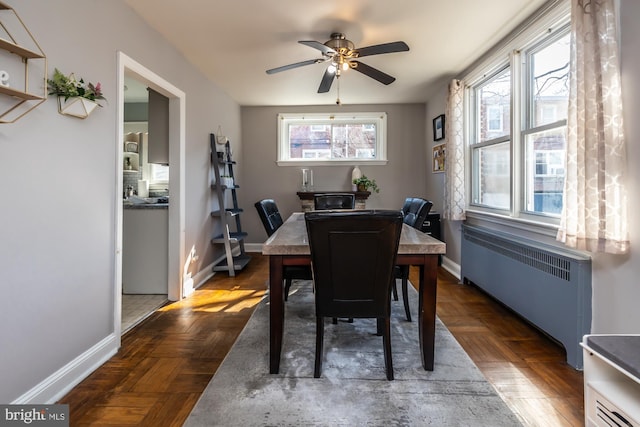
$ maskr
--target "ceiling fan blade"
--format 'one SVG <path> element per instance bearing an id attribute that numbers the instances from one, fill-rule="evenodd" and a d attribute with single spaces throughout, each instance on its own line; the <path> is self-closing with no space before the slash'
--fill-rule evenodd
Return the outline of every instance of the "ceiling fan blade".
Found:
<path id="1" fill-rule="evenodd" d="M 318 89 L 318 93 L 325 93 L 329 91 L 331 87 L 333 81 L 336 74 L 335 71 L 331 71 L 331 67 L 327 67 L 327 69 L 324 74 L 319 87 Z"/>
<path id="2" fill-rule="evenodd" d="M 396 80 L 395 78 L 379 70 L 358 61 L 350 61 L 350 66 L 351 68 L 364 74 L 386 85 L 390 84 Z"/>
<path id="3" fill-rule="evenodd" d="M 333 49 L 329 47 L 324 44 L 317 41 L 299 41 L 298 43 L 320 50 L 324 55 L 332 55 L 336 53 L 337 52 Z"/>
<path id="4" fill-rule="evenodd" d="M 326 61 L 323 59 L 311 59 L 313 60 L 308 60 L 295 63 L 279 67 L 267 70 L 266 73 L 268 74 L 272 74 L 291 69 L 322 62 Z"/>
<path id="5" fill-rule="evenodd" d="M 365 47 L 356 49 L 357 55 L 359 57 L 390 53 L 408 51 L 409 49 L 408 45 L 402 41 L 396 41 L 398 42 L 393 42 Z"/>

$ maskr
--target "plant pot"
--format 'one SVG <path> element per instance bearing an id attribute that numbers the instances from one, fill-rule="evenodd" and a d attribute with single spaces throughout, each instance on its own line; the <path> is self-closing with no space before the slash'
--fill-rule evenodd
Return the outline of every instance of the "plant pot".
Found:
<path id="1" fill-rule="evenodd" d="M 362 184 L 358 184 L 357 186 L 357 190 L 360 192 L 364 192 L 368 190 L 367 189 L 366 185 Z"/>
<path id="2" fill-rule="evenodd" d="M 60 114 L 67 115 L 83 119 L 89 116 L 99 104 L 86 98 L 76 97 L 65 99 L 65 97 L 59 96 L 58 99 L 58 109 Z"/>

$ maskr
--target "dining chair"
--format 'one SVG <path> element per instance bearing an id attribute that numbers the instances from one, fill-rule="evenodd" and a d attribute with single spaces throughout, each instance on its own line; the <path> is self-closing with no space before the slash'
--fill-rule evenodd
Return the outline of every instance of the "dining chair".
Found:
<path id="1" fill-rule="evenodd" d="M 314 372 L 314 378 L 320 378 L 322 368 L 324 328 L 325 318 L 376 318 L 377 335 L 382 335 L 386 375 L 388 380 L 393 380 L 393 370 L 390 335 L 390 312 L 391 286 L 402 227 L 402 213 L 398 210 L 354 210 L 352 211 L 315 211 L 305 213 L 314 283 L 316 319 L 316 346 Z"/>
<path id="2" fill-rule="evenodd" d="M 327 193 L 323 194 L 318 194 L 314 195 L 314 210 L 330 210 L 351 209 L 355 209 L 355 195 L 351 193 Z"/>
<path id="3" fill-rule="evenodd" d="M 273 199 L 268 198 L 260 200 L 254 204 L 267 234 L 269 237 L 274 234 L 277 229 L 283 224 L 283 220 L 276 203 Z M 293 280 L 312 280 L 311 269 L 309 266 L 285 266 L 284 268 L 283 275 L 285 283 L 285 301 L 287 301 L 289 293 Z"/>
<path id="4" fill-rule="evenodd" d="M 403 222 L 408 225 L 419 230 L 426 219 L 429 212 L 433 204 L 431 201 L 417 197 L 406 197 L 402 210 L 403 214 Z M 402 290 L 404 307 L 407 321 L 412 322 L 408 298 L 408 281 L 410 265 L 403 265 L 394 267 L 394 279 L 392 285 L 392 291 L 394 300 L 398 300 L 397 288 L 395 279 L 401 279 L 402 283 Z"/>

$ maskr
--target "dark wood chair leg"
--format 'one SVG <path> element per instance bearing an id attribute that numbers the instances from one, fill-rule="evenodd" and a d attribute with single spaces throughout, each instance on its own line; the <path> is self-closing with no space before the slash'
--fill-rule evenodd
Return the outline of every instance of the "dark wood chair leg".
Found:
<path id="1" fill-rule="evenodd" d="M 386 318 L 377 320 L 384 323 L 383 343 L 384 349 L 384 355 L 386 374 L 388 381 L 394 380 L 394 375 L 393 368 L 391 347 L 390 328 L 390 318 Z"/>
<path id="2" fill-rule="evenodd" d="M 412 321 L 410 310 L 409 302 L 408 289 L 408 284 L 409 266 L 403 266 L 402 281 L 402 290 L 404 306 L 407 321 L 410 322 Z"/>
<path id="3" fill-rule="evenodd" d="M 320 378 L 322 368 L 323 348 L 324 319 L 325 318 L 320 317 L 316 317 L 316 348 L 315 357 L 314 378 Z"/>
<path id="4" fill-rule="evenodd" d="M 292 285 L 292 280 L 291 278 L 287 278 L 285 282 L 285 291 L 284 300 L 287 301 L 291 285 Z"/>
<path id="5" fill-rule="evenodd" d="M 398 293 L 397 289 L 396 280 L 394 277 L 392 280 L 391 288 L 394 301 L 398 301 Z"/>

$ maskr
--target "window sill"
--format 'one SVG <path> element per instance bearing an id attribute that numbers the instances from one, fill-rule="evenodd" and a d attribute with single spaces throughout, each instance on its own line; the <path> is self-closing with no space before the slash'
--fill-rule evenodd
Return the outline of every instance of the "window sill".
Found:
<path id="1" fill-rule="evenodd" d="M 322 161 L 312 160 L 308 161 L 290 160 L 281 160 L 275 162 L 279 166 L 339 166 L 370 165 L 386 165 L 388 162 L 388 160 L 363 160 L 347 159 L 345 160 L 332 160 Z"/>
<path id="2" fill-rule="evenodd" d="M 503 215 L 494 214 L 476 210 L 467 210 L 466 213 L 467 222 L 476 225 L 492 226 L 499 229 L 517 234 L 527 234 L 529 238 L 539 240 L 558 245 L 562 243 L 555 241 L 558 225 L 529 219 L 507 217 Z"/>

